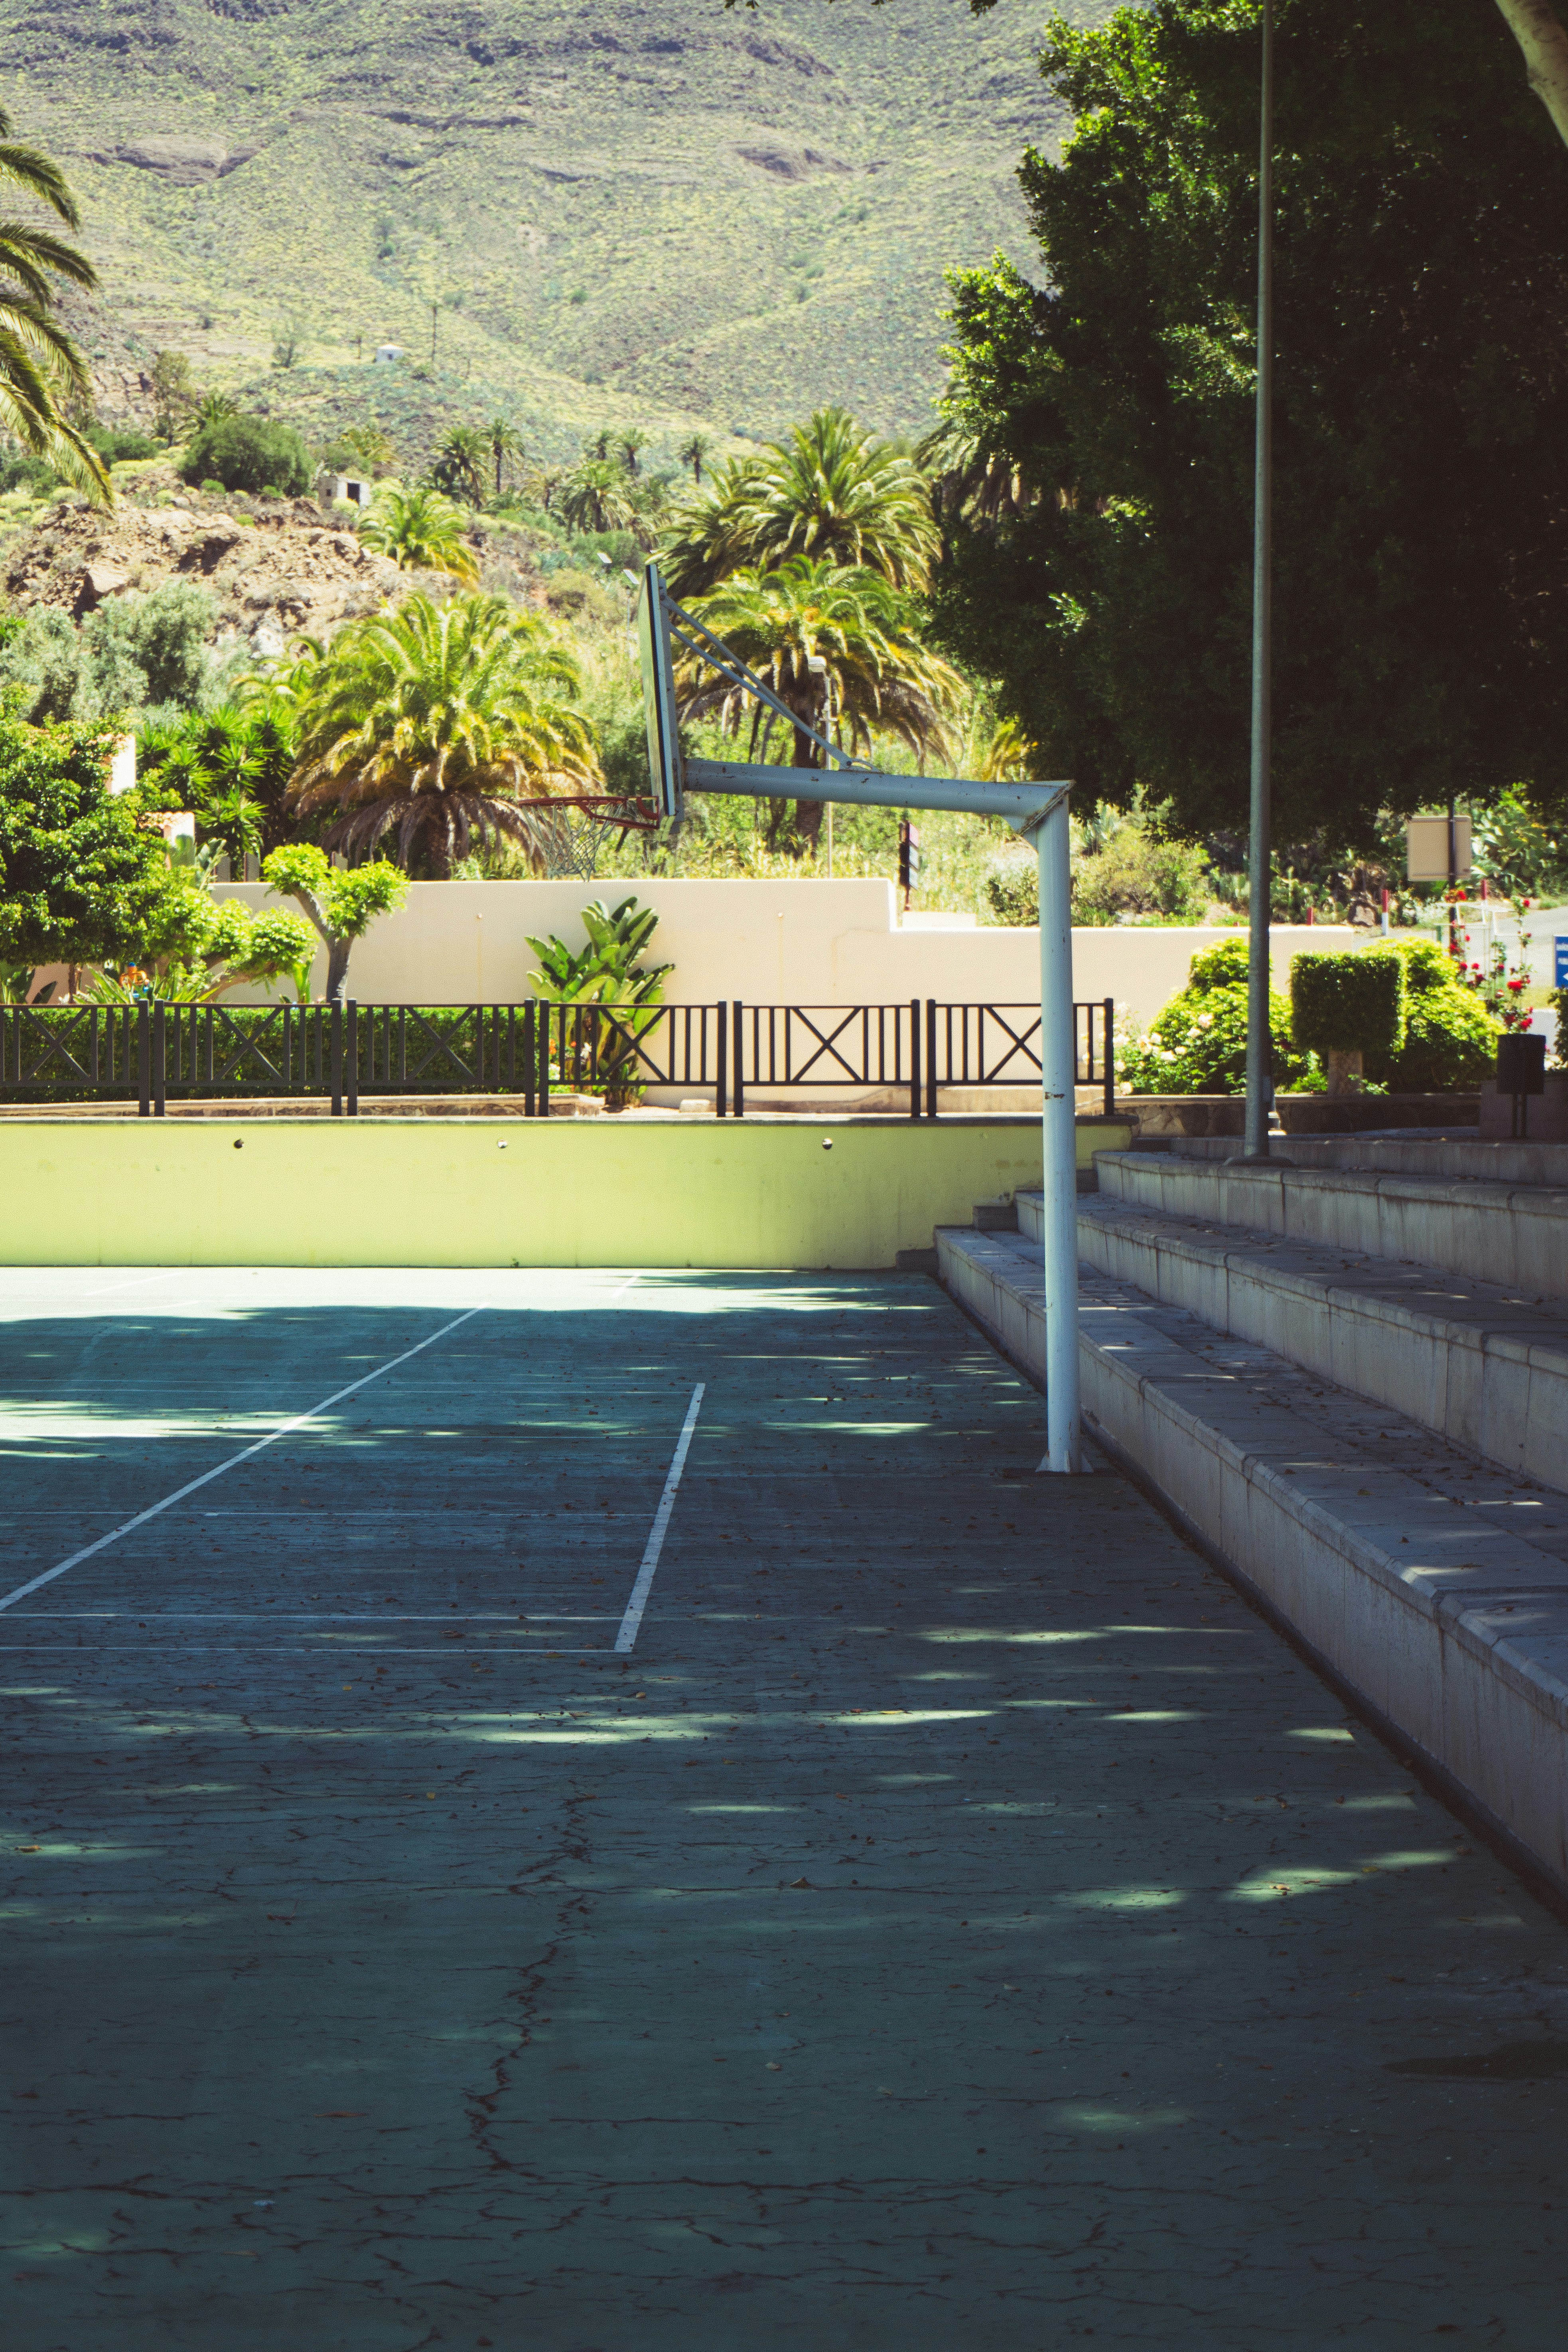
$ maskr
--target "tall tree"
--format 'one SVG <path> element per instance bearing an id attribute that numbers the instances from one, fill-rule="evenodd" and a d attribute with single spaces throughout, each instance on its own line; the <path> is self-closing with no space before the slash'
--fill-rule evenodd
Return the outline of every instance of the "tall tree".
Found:
<path id="1" fill-rule="evenodd" d="M 484 429 L 484 437 L 488 443 L 492 456 L 494 470 L 493 496 L 498 499 L 501 496 L 503 463 L 510 457 L 521 457 L 523 453 L 523 444 L 519 435 L 507 419 L 498 415 L 491 418 Z"/>
<path id="2" fill-rule="evenodd" d="M 920 644 L 908 598 L 873 571 L 796 553 L 771 571 L 741 570 L 692 607 L 798 718 L 786 764 L 807 768 L 823 764 L 823 756 L 804 729 L 808 727 L 853 751 L 868 751 L 876 736 L 892 736 L 922 762 L 947 741 L 947 722 L 963 700 L 965 683 L 949 665 Z M 693 656 L 677 671 L 677 691 L 684 718 L 717 715 L 726 729 L 737 729 L 744 713 L 750 715 L 752 754 L 765 756 L 777 722 L 774 715 Z M 814 846 L 822 819 L 822 801 L 806 797 L 797 802 L 796 829 Z"/>
<path id="3" fill-rule="evenodd" d="M 1279 0 L 1277 286 L 1275 787 L 1280 832 L 1370 840 L 1376 812 L 1494 793 L 1523 777 L 1549 798 L 1568 786 L 1568 157 L 1530 93 L 1501 17 L 1479 0 L 1435 13 L 1420 0 Z M 1041 285 L 1002 260 L 955 279 L 953 374 L 945 407 L 970 459 L 933 598 L 949 645 L 993 677 L 1052 773 L 1075 775 L 1087 794 L 1126 802 L 1141 781 L 1195 832 L 1246 822 L 1257 137 L 1258 13 L 1226 0 L 1158 0 L 1084 33 L 1056 19 L 1042 57 L 1046 79 L 1079 118 L 1058 163 L 1032 152 L 1021 174 L 1042 252 Z M 1010 490 L 988 513 L 975 488 L 988 470 Z"/>
<path id="4" fill-rule="evenodd" d="M 90 413 L 91 382 L 86 363 L 73 341 L 52 315 L 58 278 L 91 291 L 99 282 L 92 266 L 78 249 L 46 229 L 12 217 L 0 220 L 0 425 L 28 451 L 47 460 L 64 478 L 74 482 L 96 500 L 107 504 L 111 497 L 106 467 L 66 411 L 74 404 Z M 59 167 L 39 150 L 13 140 L 10 117 L 0 109 L 0 186 L 47 209 L 73 231 L 79 227 L 79 210 Z"/>
<path id="5" fill-rule="evenodd" d="M 404 863 L 420 858 L 438 878 L 447 876 L 472 839 L 509 838 L 537 857 L 543 837 L 536 814 L 518 802 L 592 790 L 600 776 L 592 729 L 574 705 L 581 684 L 574 659 L 538 614 L 520 613 L 499 599 L 471 594 L 440 606 L 416 593 L 397 608 L 348 625 L 303 672 L 298 704 L 299 759 L 289 798 L 300 815 L 336 811 L 323 845 L 358 855 L 388 842 Z"/>

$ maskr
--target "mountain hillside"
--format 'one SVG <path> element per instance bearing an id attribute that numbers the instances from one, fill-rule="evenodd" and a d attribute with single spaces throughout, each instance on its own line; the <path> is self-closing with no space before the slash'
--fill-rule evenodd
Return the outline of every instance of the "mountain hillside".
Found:
<path id="1" fill-rule="evenodd" d="M 921 430 L 941 377 L 942 269 L 1006 246 L 1026 261 L 1026 235 L 1013 174 L 1022 148 L 1059 132 L 1033 59 L 1049 0 L 1008 0 L 980 20 L 959 0 L 779 0 L 727 14 L 715 0 L 0 0 L 0 91 L 19 131 L 59 155 L 79 192 L 107 295 L 85 323 L 107 415 L 138 410 L 145 361 L 163 345 L 189 352 L 199 382 L 247 387 L 307 425 L 335 425 L 379 410 L 414 430 L 504 407 L 542 456 L 567 455 L 590 425 L 644 424 L 665 457 L 684 430 L 760 436 L 831 398 L 886 429 Z M 384 342 L 405 348 L 395 369 L 372 364 Z M 1072 14 L 1101 17 L 1105 0 L 1078 0 Z"/>

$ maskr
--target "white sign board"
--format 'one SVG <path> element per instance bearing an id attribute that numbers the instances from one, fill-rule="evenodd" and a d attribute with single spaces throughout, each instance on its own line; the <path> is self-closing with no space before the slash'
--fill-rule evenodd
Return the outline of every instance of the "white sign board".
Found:
<path id="1" fill-rule="evenodd" d="M 1410 818 L 1406 824 L 1406 869 L 1409 881 L 1444 881 L 1467 876 L 1471 866 L 1471 824 L 1468 815 L 1457 815 L 1452 821 L 1445 814 L 1423 814 Z M 1450 861 L 1450 826 L 1452 831 L 1452 853 Z"/>

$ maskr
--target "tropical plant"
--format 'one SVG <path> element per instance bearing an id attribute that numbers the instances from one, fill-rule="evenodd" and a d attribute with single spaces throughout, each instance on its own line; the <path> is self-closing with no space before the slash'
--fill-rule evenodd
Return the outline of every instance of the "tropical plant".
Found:
<path id="1" fill-rule="evenodd" d="M 511 425 L 499 415 L 490 419 L 483 432 L 483 438 L 489 446 L 493 463 L 493 496 L 499 500 L 502 492 L 503 462 L 509 457 L 521 458 L 523 452 L 522 440 Z"/>
<path id="2" fill-rule="evenodd" d="M 380 916 L 405 903 L 408 877 L 391 863 L 381 861 L 334 871 L 325 853 L 312 844 L 296 843 L 275 849 L 263 864 L 262 878 L 277 894 L 294 898 L 328 951 L 325 1002 L 342 1002 L 353 945 Z M 296 987 L 302 1003 L 308 998 L 309 951 L 304 957 L 305 982 Z"/>
<path id="3" fill-rule="evenodd" d="M 639 908 L 634 895 L 611 909 L 596 898 L 581 910 L 588 942 L 581 950 L 574 951 L 559 938 L 527 940 L 543 968 L 529 976 L 536 993 L 551 1003 L 614 1008 L 612 1012 L 593 1013 L 562 1045 L 569 1065 L 561 1071 L 568 1084 L 579 1082 L 584 1066 L 596 1066 L 609 1108 L 621 1108 L 636 1090 L 637 1047 L 657 1020 L 672 964 L 641 966 L 637 963 L 659 919 L 653 909 Z"/>
<path id="4" fill-rule="evenodd" d="M 773 571 L 740 570 L 692 608 L 768 686 L 796 719 L 789 765 L 820 766 L 823 757 L 805 730 L 809 726 L 853 751 L 868 751 L 875 737 L 892 737 L 923 763 L 932 751 L 947 749 L 947 723 L 964 698 L 964 682 L 954 669 L 919 643 L 908 600 L 877 572 L 805 555 L 792 555 Z M 765 758 L 778 719 L 692 655 L 677 670 L 677 693 L 685 718 L 716 715 L 727 731 L 739 728 L 742 711 L 750 711 L 752 754 Z M 796 829 L 808 845 L 816 844 L 823 803 L 804 799 L 796 804 Z"/>
<path id="5" fill-rule="evenodd" d="M 482 503 L 485 493 L 485 469 L 490 450 L 487 436 L 475 427 L 460 426 L 453 428 L 447 436 L 430 466 L 430 479 L 435 488 L 447 497 L 461 500 L 473 507 Z"/>
<path id="6" fill-rule="evenodd" d="M 138 800 L 144 808 L 191 810 L 196 816 L 202 838 L 216 845 L 239 872 L 246 856 L 263 856 L 289 835 L 282 800 L 293 770 L 295 733 L 291 708 L 282 696 L 257 696 L 143 728 L 138 738 Z"/>
<path id="7" fill-rule="evenodd" d="M 305 341 L 304 328 L 297 318 L 288 318 L 279 321 L 274 334 L 272 348 L 273 366 L 284 372 L 292 369 L 298 362 Z"/>
<path id="8" fill-rule="evenodd" d="M 365 545 L 390 557 L 399 568 L 443 571 L 464 584 L 473 584 L 478 580 L 478 562 L 465 537 L 468 522 L 461 509 L 439 491 L 423 485 L 408 488 L 390 478 L 377 486 L 360 531 Z"/>
<path id="9" fill-rule="evenodd" d="M 694 486 L 700 488 L 703 468 L 709 458 L 712 446 L 711 438 L 699 431 L 692 434 L 678 453 L 679 463 L 691 468 Z"/>
<path id="10" fill-rule="evenodd" d="M 239 415 L 238 405 L 229 394 L 216 390 L 203 395 L 195 410 L 195 421 L 198 427 L 213 426 Z"/>
<path id="11" fill-rule="evenodd" d="M 398 608 L 345 626 L 314 667 L 299 692 L 300 751 L 289 803 L 300 816 L 337 810 L 326 845 L 356 855 L 390 837 L 405 864 L 417 853 L 444 878 L 476 835 L 482 844 L 504 835 L 538 860 L 545 833 L 528 801 L 590 790 L 601 780 L 591 728 L 572 704 L 581 688 L 579 667 L 542 617 L 477 593 L 440 606 L 416 593 Z"/>
<path id="12" fill-rule="evenodd" d="M 923 589 L 941 543 L 929 482 L 917 462 L 894 444 L 862 432 L 846 409 L 822 408 L 785 438 L 722 469 L 707 492 L 678 509 L 661 556 L 678 596 L 707 591 L 733 570 L 771 568 L 799 553 L 878 572 L 895 587 Z"/>
<path id="13" fill-rule="evenodd" d="M 305 444 L 294 427 L 251 415 L 234 413 L 197 425 L 183 453 L 178 470 L 186 482 L 196 485 L 209 477 L 221 480 L 226 489 L 258 494 L 272 489 L 289 496 L 302 496 L 310 488 L 312 471 Z"/>
<path id="14" fill-rule="evenodd" d="M 633 526 L 637 515 L 624 469 L 610 457 L 588 455 L 580 460 L 561 483 L 558 511 L 572 529 L 585 532 L 604 532 Z"/>
<path id="15" fill-rule="evenodd" d="M 82 253 L 47 230 L 12 218 L 0 223 L 0 425 L 25 449 L 106 505 L 111 497 L 106 468 L 82 431 L 67 415 L 69 405 L 89 404 L 92 386 L 88 366 L 75 343 L 52 316 L 58 278 L 89 291 L 98 288 L 97 275 Z M 0 109 L 0 184 L 50 211 L 73 231 L 80 226 L 78 207 L 60 168 L 40 151 L 12 140 L 10 117 Z"/>
<path id="16" fill-rule="evenodd" d="M 616 437 L 615 446 L 626 473 L 634 478 L 638 475 L 640 455 L 648 445 L 649 436 L 645 428 L 635 426 L 623 430 Z"/>

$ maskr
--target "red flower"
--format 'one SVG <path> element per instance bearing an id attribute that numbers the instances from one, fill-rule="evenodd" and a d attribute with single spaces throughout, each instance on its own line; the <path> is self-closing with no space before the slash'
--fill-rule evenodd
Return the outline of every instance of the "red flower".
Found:
<path id="1" fill-rule="evenodd" d="M 1525 978 L 1515 978 L 1510 980 L 1507 984 L 1511 991 L 1517 992 L 1522 990 L 1527 984 Z"/>

